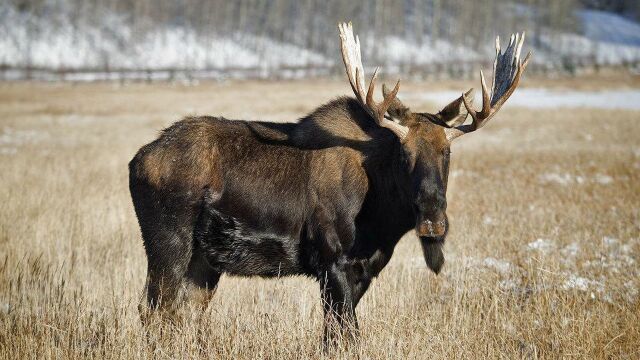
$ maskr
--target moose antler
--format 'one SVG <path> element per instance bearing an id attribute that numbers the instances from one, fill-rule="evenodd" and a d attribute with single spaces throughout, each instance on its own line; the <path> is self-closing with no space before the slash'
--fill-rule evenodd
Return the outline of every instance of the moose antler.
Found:
<path id="1" fill-rule="evenodd" d="M 387 110 L 392 103 L 399 89 L 399 80 L 396 84 L 395 87 L 388 96 L 385 96 L 382 103 L 376 103 L 373 99 L 376 78 L 378 73 L 378 67 L 374 72 L 365 96 L 364 68 L 362 64 L 359 38 L 353 34 L 353 28 L 351 23 L 342 23 L 338 25 L 340 33 L 342 55 L 349 81 L 353 91 L 357 99 L 363 108 L 376 122 L 379 126 L 387 128 L 396 134 L 402 141 L 410 130 L 406 127 L 384 117 Z"/>
<path id="2" fill-rule="evenodd" d="M 525 37 L 524 31 L 521 36 L 518 33 L 511 35 L 509 44 L 503 54 L 500 50 L 500 41 L 498 36 L 496 39 L 496 57 L 493 65 L 494 70 L 492 87 L 490 96 L 487 89 L 485 79 L 482 70 L 480 72 L 483 102 L 481 111 L 477 111 L 473 109 L 471 104 L 472 100 L 468 98 L 468 93 L 462 95 L 461 98 L 465 107 L 472 119 L 472 124 L 460 125 L 450 128 L 445 129 L 446 137 L 450 141 L 463 134 L 475 131 L 486 124 L 499 110 L 504 103 L 512 94 L 518 85 L 520 78 L 528 63 L 532 52 L 528 53 L 523 62 L 520 62 L 520 53 Z"/>

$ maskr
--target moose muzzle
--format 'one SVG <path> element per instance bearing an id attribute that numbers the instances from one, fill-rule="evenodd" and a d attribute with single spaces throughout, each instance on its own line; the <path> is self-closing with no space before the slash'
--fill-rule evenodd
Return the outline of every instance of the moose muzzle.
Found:
<path id="1" fill-rule="evenodd" d="M 445 215 L 439 216 L 434 219 L 422 219 L 419 223 L 417 228 L 418 236 L 423 237 L 433 237 L 444 236 L 446 232 L 447 228 L 447 220 Z"/>

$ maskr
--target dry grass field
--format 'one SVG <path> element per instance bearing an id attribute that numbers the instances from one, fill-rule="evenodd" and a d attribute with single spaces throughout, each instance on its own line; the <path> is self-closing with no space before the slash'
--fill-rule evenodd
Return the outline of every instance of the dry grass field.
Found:
<path id="1" fill-rule="evenodd" d="M 318 285 L 305 277 L 271 280 L 224 277 L 206 313 L 192 311 L 186 324 L 145 335 L 136 310 L 146 273 L 146 260 L 128 189 L 127 163 L 140 146 L 154 138 L 160 129 L 187 114 L 218 114 L 233 118 L 292 121 L 336 95 L 351 93 L 346 81 L 206 83 L 195 86 L 160 84 L 0 84 L 0 357 L 8 359 L 37 358 L 156 358 L 160 359 L 223 358 L 295 359 L 325 357 L 320 346 L 322 319 Z M 439 277 L 427 271 L 416 236 L 408 233 L 399 245 L 392 261 L 372 285 L 357 310 L 362 331 L 361 342 L 331 354 L 335 358 L 385 359 L 421 358 L 640 358 L 640 111 L 584 109 L 535 110 L 506 106 L 490 125 L 454 144 L 448 199 L 452 229 L 444 252 L 448 260 Z M 524 80 L 524 86 L 583 89 L 640 87 L 636 76 L 623 79 L 611 78 L 562 81 Z M 442 83 L 442 89 L 462 89 L 479 84 L 470 81 Z M 404 84 L 400 92 L 417 92 L 433 84 Z M 443 105 L 413 102 L 413 107 L 427 111 Z"/>

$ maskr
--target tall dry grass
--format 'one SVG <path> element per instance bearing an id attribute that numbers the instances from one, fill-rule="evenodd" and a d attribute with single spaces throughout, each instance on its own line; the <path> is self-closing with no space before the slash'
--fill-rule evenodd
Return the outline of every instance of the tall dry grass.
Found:
<path id="1" fill-rule="evenodd" d="M 300 83 L 255 83 L 207 84 L 195 87 L 163 85 L 107 85 L 1 84 L 0 89 L 0 358 L 319 358 L 322 320 L 318 285 L 306 278 L 267 280 L 223 277 L 215 298 L 204 313 L 192 310 L 186 324 L 145 335 L 136 310 L 144 280 L 146 260 L 128 191 L 126 165 L 139 146 L 151 140 L 160 129 L 185 114 L 220 114 L 230 117 L 292 120 L 334 96 L 350 92 L 345 84 L 321 81 Z M 639 262 L 640 246 L 640 144 L 640 112 L 578 109 L 531 110 L 508 107 L 484 130 L 454 145 L 448 202 L 452 228 L 446 248 L 447 263 L 439 277 L 426 270 L 416 238 L 409 233 L 400 243 L 391 262 L 374 283 L 357 310 L 362 330 L 361 343 L 337 350 L 335 358 L 636 358 L 640 356 Z M 404 86 L 408 91 L 420 89 L 420 84 Z M 427 104 L 412 104 L 425 110 L 435 108 Z"/>

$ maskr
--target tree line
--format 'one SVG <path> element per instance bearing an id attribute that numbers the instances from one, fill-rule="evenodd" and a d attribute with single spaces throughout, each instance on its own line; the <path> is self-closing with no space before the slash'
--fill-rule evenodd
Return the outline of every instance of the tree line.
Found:
<path id="1" fill-rule="evenodd" d="M 125 49 L 156 30 L 166 28 L 185 28 L 204 39 L 233 35 L 235 40 L 241 43 L 246 36 L 291 44 L 323 55 L 330 59 L 338 59 L 337 33 L 336 24 L 342 21 L 352 21 L 357 32 L 362 37 L 364 55 L 372 61 L 381 61 L 388 55 L 378 47 L 366 45 L 383 38 L 395 37 L 419 46 L 427 46 L 441 40 L 482 54 L 490 52 L 496 35 L 507 36 L 509 32 L 526 30 L 531 47 L 552 53 L 555 49 L 545 49 L 554 38 L 562 34 L 579 31 L 580 24 L 575 15 L 577 9 L 586 7 L 617 11 L 631 17 L 638 15 L 640 6 L 636 0 L 607 1 L 605 6 L 596 0 L 488 0 L 480 1 L 458 0 L 188 0 L 9 0 L 10 5 L 36 19 L 49 19 L 49 23 L 70 22 L 75 31 L 73 36 L 82 36 L 88 26 L 103 29 L 105 33 L 113 32 L 119 46 Z M 118 18 L 123 27 L 128 28 L 125 37 L 106 23 L 114 16 Z M 43 29 L 37 30 L 37 20 L 35 20 L 31 32 L 35 38 L 43 33 Z M 260 47 L 259 42 L 254 41 L 246 46 Z"/>

